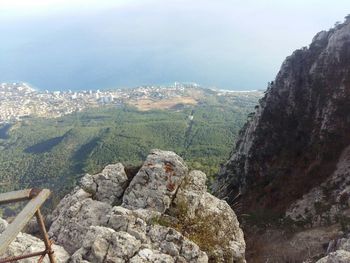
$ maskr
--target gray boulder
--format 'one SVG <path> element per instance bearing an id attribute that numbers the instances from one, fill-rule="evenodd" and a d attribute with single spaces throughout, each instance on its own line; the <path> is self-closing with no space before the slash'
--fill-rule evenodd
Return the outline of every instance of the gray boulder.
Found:
<path id="1" fill-rule="evenodd" d="M 152 150 L 145 162 L 135 177 L 134 177 L 126 191 L 123 198 L 123 206 L 130 209 L 145 208 L 152 209 L 156 211 L 163 212 L 170 206 L 173 197 L 182 181 L 188 172 L 188 169 L 182 158 L 172 152 L 156 150 Z"/>
<path id="2" fill-rule="evenodd" d="M 206 175 L 200 171 L 191 171 L 186 177 L 184 182 L 179 189 L 175 199 L 174 199 L 172 212 L 174 211 L 176 217 L 181 219 L 184 227 L 191 228 L 192 233 L 200 246 L 205 247 L 207 252 L 211 258 L 217 262 L 244 262 L 245 246 L 244 237 L 235 213 L 226 202 L 215 197 L 207 192 L 206 185 Z"/>
<path id="3" fill-rule="evenodd" d="M 112 229 L 103 227 L 96 226 L 92 226 L 86 235 L 83 243 L 81 248 L 74 253 L 72 257 L 70 262 L 74 263 L 87 262 L 95 263 L 110 262 L 128 262 L 129 259 L 132 258 L 139 249 L 142 243 L 134 237 L 127 233 L 122 231 L 117 232 Z"/>
<path id="4" fill-rule="evenodd" d="M 337 239 L 330 241 L 328 246 L 327 253 L 328 255 L 324 257 L 317 261 L 317 263 L 341 263 L 350 262 L 350 236 L 348 233 L 347 237 L 345 237 Z"/>
<path id="5" fill-rule="evenodd" d="M 118 164 L 109 165 L 104 168 L 102 172 L 95 175 L 88 174 L 83 177 L 81 181 L 81 186 L 83 190 L 91 194 L 93 199 L 107 203 L 111 205 L 121 203 L 121 198 L 128 184 L 128 178 L 126 174 L 123 165 L 120 163 L 116 163 Z"/>
<path id="6" fill-rule="evenodd" d="M 115 262 L 178 262 L 202 263 L 209 262 L 244 262 L 245 243 L 241 229 L 234 213 L 225 201 L 220 200 L 206 192 L 206 175 L 199 171 L 188 172 L 188 168 L 182 159 L 173 152 L 153 150 L 129 184 L 123 168 L 121 164 L 110 166 L 97 175 L 86 175 L 81 181 L 81 185 L 63 199 L 52 214 L 52 223 L 49 233 L 56 242 L 64 247 L 71 254 L 70 263 Z M 122 200 L 121 206 L 115 205 Z"/>
<path id="7" fill-rule="evenodd" d="M 107 203 L 93 200 L 91 195 L 83 190 L 78 188 L 72 192 L 74 193 L 69 194 L 65 197 L 61 201 L 55 210 L 52 218 L 53 222 L 49 230 L 49 234 L 55 242 L 64 246 L 69 253 L 73 253 L 82 246 L 81 245 L 90 226 L 94 225 L 98 226 L 107 224 L 108 218 L 107 216 L 110 212 L 112 207 Z"/>
<path id="8" fill-rule="evenodd" d="M 338 250 L 336 251 L 331 253 L 325 257 L 317 261 L 316 263 L 349 263 L 350 261 L 350 252 L 343 250 Z"/>

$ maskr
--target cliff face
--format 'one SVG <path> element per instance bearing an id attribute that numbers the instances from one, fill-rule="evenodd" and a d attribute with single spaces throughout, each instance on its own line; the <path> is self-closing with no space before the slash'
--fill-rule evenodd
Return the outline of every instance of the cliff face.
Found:
<path id="1" fill-rule="evenodd" d="M 230 204 L 234 204 L 236 195 L 242 193 L 243 211 L 252 211 L 258 209 L 270 209 L 276 212 L 284 213 L 291 204 L 332 176 L 337 167 L 338 160 L 342 152 L 350 143 L 350 18 L 345 22 L 328 31 L 323 31 L 317 34 L 308 48 L 298 50 L 285 60 L 275 80 L 269 86 L 255 113 L 245 125 L 230 159 L 223 165 L 214 188 L 216 195 L 227 200 Z"/>

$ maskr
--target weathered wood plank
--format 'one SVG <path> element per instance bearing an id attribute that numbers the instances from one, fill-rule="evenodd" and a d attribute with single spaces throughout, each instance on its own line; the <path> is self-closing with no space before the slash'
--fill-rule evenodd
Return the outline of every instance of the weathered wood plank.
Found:
<path id="1" fill-rule="evenodd" d="M 4 204 L 9 203 L 21 201 L 30 199 L 30 194 L 32 190 L 33 189 L 26 189 L 24 190 L 14 191 L 6 193 L 1 193 L 0 196 L 0 204 Z"/>
<path id="2" fill-rule="evenodd" d="M 33 216 L 40 207 L 50 195 L 50 191 L 47 189 L 43 189 L 32 199 L 27 204 L 14 220 L 5 230 L 0 236 L 0 255 L 4 254 L 9 245 L 16 237 L 19 233 Z"/>

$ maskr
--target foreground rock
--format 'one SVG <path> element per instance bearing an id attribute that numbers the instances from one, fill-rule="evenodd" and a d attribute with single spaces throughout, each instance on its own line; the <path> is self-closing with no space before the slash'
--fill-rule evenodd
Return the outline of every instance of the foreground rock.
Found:
<path id="1" fill-rule="evenodd" d="M 328 255 L 325 257 L 317 261 L 317 263 L 346 263 L 350 262 L 350 252 L 342 250 L 338 250 L 335 252 L 333 252 Z"/>
<path id="2" fill-rule="evenodd" d="M 168 209 L 175 194 L 181 183 L 187 174 L 188 173 L 188 169 L 182 159 L 173 152 L 157 151 L 153 151 L 149 156 L 137 175 L 132 181 L 126 191 L 123 197 L 123 206 L 131 209 L 146 208 L 163 213 L 167 209 Z"/>
<path id="3" fill-rule="evenodd" d="M 56 243 L 64 247 L 71 255 L 70 262 L 78 263 L 107 262 L 194 262 L 245 262 L 245 242 L 235 214 L 225 201 L 222 201 L 206 192 L 206 175 L 199 171 L 188 172 L 188 168 L 182 159 L 172 152 L 153 150 L 150 154 L 141 168 L 133 178 L 128 179 L 121 164 L 110 166 L 97 175 L 86 175 L 81 181 L 81 185 L 63 199 L 57 207 L 52 216 L 52 223 L 49 233 Z"/>
<path id="4" fill-rule="evenodd" d="M 350 239 L 349 237 L 347 238 L 341 238 L 336 240 L 332 240 L 329 244 L 328 248 L 329 252 L 327 256 L 324 257 L 317 261 L 317 263 L 346 263 L 350 262 Z"/>
<path id="5" fill-rule="evenodd" d="M 45 250 L 45 246 L 42 240 L 28 234 L 20 233 L 14 241 L 10 245 L 8 249 L 4 255 L 1 255 L 1 258 L 9 257 L 38 252 Z M 64 263 L 68 262 L 70 256 L 63 248 L 57 245 L 53 245 L 54 254 L 56 259 L 58 263 Z M 6 221 L 0 218 L 0 234 L 5 230 L 8 224 Z M 23 263 L 34 263 L 38 262 L 38 258 L 30 258 L 26 259 L 20 261 Z M 43 262 L 45 263 L 49 263 L 48 257 L 46 256 Z"/>
<path id="6" fill-rule="evenodd" d="M 213 260 L 218 258 L 228 262 L 240 262 L 240 259 L 244 258 L 245 250 L 245 246 L 242 245 L 243 233 L 239 227 L 236 216 L 233 211 L 227 203 L 213 196 L 207 192 L 206 183 L 206 175 L 200 171 L 191 171 L 180 188 L 173 203 L 173 207 L 171 210 L 175 217 L 181 219 L 184 229 L 192 228 L 192 236 L 202 248 L 206 248 L 206 251 L 213 251 L 209 255 Z"/>

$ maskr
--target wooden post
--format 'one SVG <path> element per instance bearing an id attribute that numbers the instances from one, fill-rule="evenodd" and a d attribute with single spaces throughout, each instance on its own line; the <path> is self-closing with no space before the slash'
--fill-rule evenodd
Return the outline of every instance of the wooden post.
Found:
<path id="1" fill-rule="evenodd" d="M 7 193 L 1 193 L 0 196 L 0 205 L 9 203 L 21 201 L 30 199 L 31 197 L 32 189 L 27 189 L 25 190 L 15 191 Z"/>
<path id="2" fill-rule="evenodd" d="M 33 191 L 29 189 L 29 193 L 25 190 L 16 192 L 20 195 L 16 196 L 15 192 L 0 195 L 0 203 L 2 199 L 2 201 L 8 203 L 11 197 L 14 198 L 11 200 L 25 200 L 27 192 L 30 196 L 27 198 L 33 197 L 16 217 L 12 223 L 7 227 L 0 237 L 0 255 L 5 254 L 6 250 L 10 244 L 29 221 L 34 215 L 49 196 L 51 192 L 47 189 L 44 189 L 40 191 L 35 191 L 36 196 L 33 196 Z"/>

